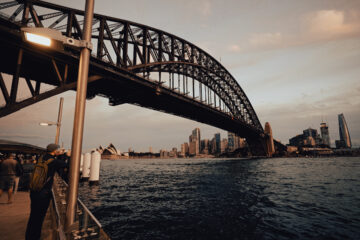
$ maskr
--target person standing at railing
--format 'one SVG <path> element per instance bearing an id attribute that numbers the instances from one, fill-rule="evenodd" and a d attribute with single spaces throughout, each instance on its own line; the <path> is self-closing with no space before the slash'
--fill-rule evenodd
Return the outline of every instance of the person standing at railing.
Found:
<path id="1" fill-rule="evenodd" d="M 69 165 L 71 154 L 71 150 L 66 150 L 68 151 L 62 150 L 62 153 L 58 156 L 58 160 L 59 159 L 63 161 L 67 164 L 67 167 L 64 168 L 59 171 L 59 174 L 62 179 L 67 183 L 68 183 L 68 177 L 69 170 L 68 172 L 69 167 L 70 163 Z"/>
<path id="2" fill-rule="evenodd" d="M 30 189 L 31 209 L 26 231 L 26 240 L 36 240 L 40 239 L 42 226 L 51 198 L 51 190 L 53 183 L 53 178 L 55 173 L 66 167 L 66 163 L 56 157 L 62 152 L 58 151 L 60 145 L 54 144 L 49 144 L 47 147 L 47 152 L 43 155 L 40 156 L 34 168 L 34 171 L 30 181 Z M 41 182 L 40 179 L 44 172 L 46 172 L 45 182 Z"/>

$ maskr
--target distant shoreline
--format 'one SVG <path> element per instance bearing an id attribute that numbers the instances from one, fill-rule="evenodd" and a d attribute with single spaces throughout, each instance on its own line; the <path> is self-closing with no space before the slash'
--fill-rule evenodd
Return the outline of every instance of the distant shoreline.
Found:
<path id="1" fill-rule="evenodd" d="M 360 157 L 360 155 L 311 155 L 305 156 L 307 155 L 301 156 L 275 156 L 271 157 L 261 156 L 249 156 L 245 157 L 237 156 L 217 156 L 209 155 L 211 156 L 191 157 L 170 157 L 166 158 L 162 157 L 123 157 L 125 156 L 119 157 L 115 157 L 111 158 L 107 157 L 103 157 L 100 159 L 104 160 L 108 160 L 117 161 L 126 160 L 153 159 L 233 159 L 237 158 L 248 159 L 261 159 L 266 158 L 270 159 L 275 158 L 329 158 L 350 157 Z"/>

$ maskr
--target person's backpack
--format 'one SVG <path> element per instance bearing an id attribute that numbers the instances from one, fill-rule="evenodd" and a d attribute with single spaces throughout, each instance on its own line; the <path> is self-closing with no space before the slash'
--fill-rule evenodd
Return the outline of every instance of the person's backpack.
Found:
<path id="1" fill-rule="evenodd" d="M 46 161 L 43 161 L 43 156 L 41 156 L 38 161 L 35 165 L 34 169 L 30 177 L 30 190 L 35 191 L 37 192 L 41 190 L 48 181 L 48 164 L 54 160 L 54 158 L 51 158 Z"/>

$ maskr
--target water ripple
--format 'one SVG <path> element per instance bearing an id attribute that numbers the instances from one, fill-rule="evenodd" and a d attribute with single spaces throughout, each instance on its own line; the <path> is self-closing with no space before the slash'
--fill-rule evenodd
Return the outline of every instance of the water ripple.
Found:
<path id="1" fill-rule="evenodd" d="M 89 187 L 85 182 L 80 187 L 80 196 L 100 221 L 112 239 L 316 239 L 360 239 L 360 158 L 295 158 L 283 159 L 258 159 L 254 160 L 240 159 L 166 159 L 102 161 L 100 186 Z"/>

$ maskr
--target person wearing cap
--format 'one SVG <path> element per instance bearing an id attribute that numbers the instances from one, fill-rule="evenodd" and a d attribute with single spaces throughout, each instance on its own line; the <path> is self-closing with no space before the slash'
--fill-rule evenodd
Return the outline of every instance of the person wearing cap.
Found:
<path id="1" fill-rule="evenodd" d="M 30 215 L 27 226 L 25 238 L 27 240 L 36 240 L 40 239 L 42 226 L 46 213 L 50 203 L 51 197 L 51 190 L 53 183 L 53 178 L 55 173 L 66 167 L 66 163 L 56 157 L 61 153 L 57 150 L 59 149 L 59 145 L 55 144 L 49 144 L 46 149 L 46 153 L 42 157 L 43 161 L 47 161 L 51 158 L 55 159 L 48 164 L 47 181 L 41 190 L 36 192 L 34 191 L 30 191 L 31 206 Z"/>
<path id="2" fill-rule="evenodd" d="M 2 195 L 3 191 L 7 191 L 8 193 L 8 203 L 11 204 L 13 200 L 13 189 L 15 180 L 16 172 L 17 174 L 19 167 L 20 169 L 19 163 L 15 160 L 16 154 L 12 153 L 13 154 L 10 154 L 8 158 L 3 161 L 0 166 L 0 196 Z"/>

